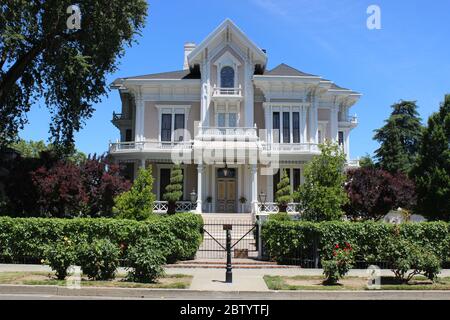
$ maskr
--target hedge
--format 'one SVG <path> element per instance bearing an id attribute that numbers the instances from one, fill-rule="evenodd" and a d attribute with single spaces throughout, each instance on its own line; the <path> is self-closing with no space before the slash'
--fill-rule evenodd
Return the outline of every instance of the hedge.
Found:
<path id="1" fill-rule="evenodd" d="M 425 247 L 441 258 L 446 265 L 450 262 L 450 224 L 443 222 L 405 223 L 399 225 L 377 222 L 327 222 L 283 221 L 270 219 L 262 225 L 262 238 L 265 249 L 265 254 L 276 261 L 285 263 L 327 258 L 331 258 L 334 244 L 341 244 L 348 242 L 354 247 L 356 260 L 367 264 L 380 262 L 379 256 L 386 239 L 393 234 L 397 234 L 401 237 Z"/>
<path id="2" fill-rule="evenodd" d="M 59 241 L 65 237 L 76 243 L 91 242 L 95 239 L 107 239 L 124 248 L 122 258 L 126 257 L 126 248 L 140 239 L 152 239 L 162 247 L 169 249 L 167 260 L 171 262 L 193 258 L 202 240 L 202 231 L 203 222 L 201 216 L 187 213 L 170 216 L 155 217 L 147 221 L 138 222 L 133 220 L 119 219 L 95 218 L 62 219 L 52 218 L 20 218 L 0 217 L 0 259 L 5 262 L 37 262 L 42 259 L 45 246 Z"/>

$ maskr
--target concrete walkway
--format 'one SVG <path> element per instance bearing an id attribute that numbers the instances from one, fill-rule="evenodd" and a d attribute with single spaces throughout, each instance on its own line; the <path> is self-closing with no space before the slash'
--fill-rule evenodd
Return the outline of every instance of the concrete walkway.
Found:
<path id="1" fill-rule="evenodd" d="M 269 268 L 249 269 L 233 269 L 233 284 L 225 283 L 225 269 L 199 268 L 166 268 L 166 274 L 181 274 L 192 275 L 193 279 L 190 288 L 191 290 L 204 291 L 230 291 L 239 292 L 243 291 L 250 292 L 265 292 L 269 291 L 263 279 L 264 275 L 294 276 L 299 275 L 313 276 L 322 275 L 323 269 L 310 269 L 298 268 L 276 269 Z M 6 264 L 0 264 L 0 272 L 52 272 L 48 266 L 40 265 Z M 347 274 L 350 276 L 367 277 L 367 269 L 353 269 Z M 442 277 L 450 277 L 450 269 L 443 269 L 440 275 Z M 392 275 L 391 270 L 382 270 L 382 276 L 387 276 Z M 119 268 L 118 273 L 122 274 L 127 272 L 124 268 Z"/>

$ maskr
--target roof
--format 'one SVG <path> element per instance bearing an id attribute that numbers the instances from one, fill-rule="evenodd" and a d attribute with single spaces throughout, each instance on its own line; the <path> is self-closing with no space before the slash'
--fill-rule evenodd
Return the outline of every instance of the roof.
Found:
<path id="1" fill-rule="evenodd" d="M 303 77 L 307 76 L 318 77 L 315 75 L 309 74 L 301 71 L 286 64 L 282 63 L 277 66 L 269 71 L 264 72 L 264 75 L 277 76 L 303 76 Z"/>
<path id="2" fill-rule="evenodd" d="M 132 79 L 156 79 L 171 80 L 196 79 L 200 79 L 200 74 L 193 72 L 192 73 L 189 69 L 187 70 L 180 70 L 167 72 L 150 74 L 138 76 L 120 78 L 125 80 Z"/>

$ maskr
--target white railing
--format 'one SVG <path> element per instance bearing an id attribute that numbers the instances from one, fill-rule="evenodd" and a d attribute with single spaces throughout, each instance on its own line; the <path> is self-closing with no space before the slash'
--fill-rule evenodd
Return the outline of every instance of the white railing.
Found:
<path id="1" fill-rule="evenodd" d="M 262 203 L 258 202 L 258 212 L 261 213 L 267 213 L 271 214 L 275 213 L 279 213 L 279 207 L 278 203 L 272 202 L 268 202 Z M 296 214 L 300 213 L 300 204 L 298 203 L 288 203 L 287 206 L 286 211 L 287 213 Z"/>
<path id="2" fill-rule="evenodd" d="M 347 167 L 353 167 L 357 168 L 360 167 L 359 160 L 360 159 L 354 159 L 352 160 L 348 160 L 347 163 Z"/>
<path id="3" fill-rule="evenodd" d="M 272 143 L 263 142 L 262 147 L 264 151 L 283 151 L 304 152 L 310 153 L 315 152 L 320 152 L 319 145 L 314 143 Z"/>
<path id="4" fill-rule="evenodd" d="M 178 201 L 176 204 L 176 212 L 188 212 L 196 209 L 196 203 L 193 203 L 189 201 Z M 163 213 L 167 213 L 168 207 L 168 202 L 166 201 L 154 201 L 153 208 L 153 212 L 162 214 Z"/>
<path id="5" fill-rule="evenodd" d="M 213 97 L 242 97 L 242 86 L 241 88 L 240 84 L 238 88 L 223 88 L 214 86 L 213 89 Z"/>
<path id="6" fill-rule="evenodd" d="M 140 141 L 138 142 L 124 142 L 110 143 L 109 150 L 110 153 L 125 151 L 143 151 L 159 150 L 188 149 L 192 149 L 193 142 L 181 142 L 149 141 Z"/>
<path id="7" fill-rule="evenodd" d="M 199 138 L 213 138 L 223 140 L 239 138 L 239 139 L 248 138 L 257 139 L 257 127 L 199 127 Z"/>

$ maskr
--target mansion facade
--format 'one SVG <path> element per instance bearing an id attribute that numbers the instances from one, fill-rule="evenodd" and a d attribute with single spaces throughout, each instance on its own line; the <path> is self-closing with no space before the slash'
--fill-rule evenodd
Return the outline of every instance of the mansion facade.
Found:
<path id="1" fill-rule="evenodd" d="M 140 167 L 151 166 L 154 179 L 154 192 L 157 198 L 155 210 L 164 211 L 165 205 L 163 198 L 165 187 L 169 184 L 171 168 L 175 159 L 181 160 L 183 172 L 183 198 L 180 202 L 180 211 L 193 210 L 200 213 L 227 213 L 276 211 L 275 190 L 280 178 L 280 170 L 274 170 L 268 174 L 264 168 L 276 158 L 277 165 L 288 173 L 292 190 L 296 190 L 303 181 L 304 165 L 320 152 L 318 145 L 326 140 L 338 142 L 346 153 L 348 166 L 356 166 L 357 162 L 350 159 L 350 132 L 357 124 L 357 118 L 350 116 L 349 110 L 359 99 L 361 95 L 318 76 L 302 72 L 285 64 L 281 64 L 271 69 L 267 69 L 267 54 L 250 40 L 233 22 L 228 19 L 221 24 L 200 44 L 186 43 L 184 47 L 184 61 L 183 70 L 115 79 L 112 86 L 119 91 L 122 103 L 121 114 L 114 113 L 112 122 L 120 130 L 120 140 L 109 145 L 109 153 L 117 163 L 123 163 L 129 178 L 135 177 Z M 295 212 L 296 208 L 294 203 L 288 210 Z"/>

